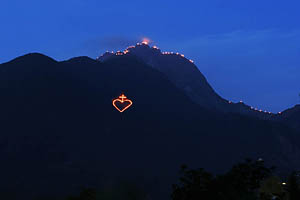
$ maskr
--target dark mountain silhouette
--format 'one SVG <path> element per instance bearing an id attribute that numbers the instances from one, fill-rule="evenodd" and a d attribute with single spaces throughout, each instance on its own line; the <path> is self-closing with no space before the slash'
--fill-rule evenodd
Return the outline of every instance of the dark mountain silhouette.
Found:
<path id="1" fill-rule="evenodd" d="M 217 95 L 208 83 L 206 79 L 193 63 L 192 63 L 186 58 L 179 54 L 172 54 L 162 53 L 160 49 L 151 47 L 146 44 L 138 44 L 138 45 L 130 47 L 124 51 L 128 54 L 133 55 L 140 59 L 147 64 L 160 71 L 164 73 L 172 83 L 174 83 L 178 88 L 182 89 L 197 102 L 201 104 L 204 108 L 205 107 L 213 108 L 220 103 L 223 102 L 221 97 Z M 119 52 L 113 53 L 107 52 L 98 59 L 102 61 L 118 56 L 117 54 L 123 54 L 124 52 Z"/>
<path id="2" fill-rule="evenodd" d="M 284 124 L 236 114 L 213 111 L 196 103 L 165 74 L 147 64 L 135 54 L 128 54 L 116 56 L 107 54 L 111 59 L 104 59 L 100 62 L 87 57 L 77 57 L 60 63 L 42 54 L 29 54 L 0 65 L 0 108 L 1 132 L 0 139 L 1 169 L 0 192 L 9 195 L 8 199 L 30 197 L 40 194 L 66 194 L 77 191 L 82 184 L 93 185 L 100 185 L 119 177 L 132 179 L 137 178 L 148 184 L 147 191 L 153 199 L 166 199 L 170 193 L 171 183 L 175 183 L 178 167 L 184 163 L 192 167 L 203 167 L 211 169 L 216 172 L 224 170 L 246 157 L 264 158 L 267 163 L 278 165 L 281 171 L 299 168 L 299 150 L 290 151 L 286 149 L 299 148 L 297 132 Z M 133 100 L 133 106 L 123 113 L 119 113 L 112 105 L 112 100 L 122 93 Z M 209 94 L 219 98 L 209 86 L 203 76 L 201 82 L 206 83 L 208 88 L 204 88 Z M 160 60 L 167 65 L 169 57 Z M 186 62 L 183 58 L 178 57 L 175 61 Z M 166 69 L 171 71 L 169 64 Z M 184 79 L 182 85 L 186 84 Z"/>
<path id="3" fill-rule="evenodd" d="M 131 46 L 123 51 L 119 51 L 115 53 L 111 52 L 107 52 L 96 59 L 103 61 L 113 58 L 120 55 L 133 55 L 140 59 L 147 64 L 165 74 L 170 81 L 183 91 L 195 102 L 201 105 L 202 107 L 223 112 L 236 113 L 258 117 L 262 119 L 271 119 L 275 114 L 253 108 L 241 102 L 235 103 L 226 100 L 218 95 L 209 84 L 203 74 L 199 70 L 192 60 L 187 59 L 184 55 L 172 52 L 161 52 L 161 50 L 155 46 L 151 47 L 146 43 L 139 43 L 135 46 Z"/>
<path id="4" fill-rule="evenodd" d="M 300 105 L 295 105 L 294 107 L 286 110 L 281 113 L 276 118 L 276 120 L 278 120 L 300 131 Z"/>

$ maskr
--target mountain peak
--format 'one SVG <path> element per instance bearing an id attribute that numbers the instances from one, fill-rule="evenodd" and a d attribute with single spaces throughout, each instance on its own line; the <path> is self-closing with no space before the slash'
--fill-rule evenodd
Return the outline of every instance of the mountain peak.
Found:
<path id="1" fill-rule="evenodd" d="M 292 115 L 296 113 L 300 113 L 300 104 L 298 104 L 293 107 L 286 110 L 282 112 L 282 115 L 286 115 L 287 116 Z"/>
<path id="2" fill-rule="evenodd" d="M 32 63 L 32 64 L 36 63 L 40 64 L 41 63 L 48 63 L 52 62 L 53 63 L 57 63 L 57 61 L 52 58 L 40 53 L 29 53 L 22 56 L 16 58 L 8 62 L 11 63 Z"/>
<path id="3" fill-rule="evenodd" d="M 143 59 L 145 59 L 149 60 L 149 58 L 151 58 L 155 56 L 166 56 L 164 57 L 171 56 L 178 58 L 176 59 L 181 59 L 183 58 L 191 63 L 194 63 L 193 60 L 185 58 L 184 54 L 183 54 L 176 52 L 167 52 L 169 51 L 162 52 L 159 47 L 155 46 L 150 46 L 147 41 L 146 43 L 145 41 L 143 42 L 135 44 L 137 45 L 127 47 L 125 50 L 121 51 L 115 51 L 117 52 L 111 51 L 112 52 L 107 51 L 103 54 L 101 56 L 97 57 L 97 60 L 102 61 L 102 62 L 110 58 L 112 58 L 116 56 L 120 56 L 129 54 L 134 55 Z"/>
<path id="4" fill-rule="evenodd" d="M 183 54 L 176 52 L 161 51 L 159 47 L 155 46 L 150 46 L 147 41 L 146 42 L 138 43 L 134 46 L 130 46 L 125 49 L 126 50 L 114 52 L 107 52 L 96 59 L 103 62 L 106 60 L 124 56 L 132 55 L 136 57 L 153 68 L 161 72 L 167 76 L 169 80 L 179 88 L 184 91 L 190 98 L 204 107 L 215 108 L 217 104 L 224 101 L 212 88 L 209 84 L 204 76 L 199 70 L 192 60 L 186 58 Z"/>
<path id="5" fill-rule="evenodd" d="M 78 56 L 80 57 L 75 57 L 68 60 L 66 61 L 69 62 L 73 62 L 88 63 L 92 63 L 96 62 L 95 60 L 87 56 Z"/>
<path id="6" fill-rule="evenodd" d="M 96 59 L 103 62 L 106 60 L 124 56 L 132 55 L 143 61 L 145 63 L 163 73 L 168 77 L 170 81 L 183 91 L 195 102 L 199 104 L 203 107 L 224 112 L 231 112 L 249 115 L 259 116 L 264 119 L 271 117 L 273 113 L 248 106 L 241 101 L 238 103 L 233 103 L 230 101 L 224 99 L 215 92 L 208 82 L 205 77 L 194 63 L 194 61 L 185 57 L 185 55 L 177 52 L 161 51 L 159 47 L 155 46 L 150 46 L 148 42 L 144 41 L 133 46 L 128 46 L 124 51 L 111 52 L 107 52 Z"/>

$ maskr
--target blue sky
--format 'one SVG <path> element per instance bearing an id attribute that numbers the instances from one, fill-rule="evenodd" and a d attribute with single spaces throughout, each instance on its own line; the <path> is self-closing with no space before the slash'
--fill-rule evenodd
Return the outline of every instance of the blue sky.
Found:
<path id="1" fill-rule="evenodd" d="M 58 60 L 62 60 L 81 55 L 86 55 L 94 58 L 106 50 L 118 50 L 130 45 L 144 37 L 148 37 L 163 50 L 179 52 L 194 60 L 198 67 L 218 93 L 224 97 L 233 101 L 241 100 L 250 105 L 265 110 L 276 112 L 281 111 L 300 102 L 300 22 L 299 1 L 255 0 L 250 1 L 246 0 L 240 1 L 236 0 L 184 1 L 165 0 L 139 1 L 55 0 L 50 1 L 32 0 L 23 1 L 19 0 L 3 0 L 0 5 L 0 64 L 18 56 L 31 52 L 38 52 L 43 53 Z"/>

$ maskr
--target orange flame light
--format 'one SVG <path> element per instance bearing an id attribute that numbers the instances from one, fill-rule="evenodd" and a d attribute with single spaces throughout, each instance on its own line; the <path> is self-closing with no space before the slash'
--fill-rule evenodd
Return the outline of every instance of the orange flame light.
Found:
<path id="1" fill-rule="evenodd" d="M 142 40 L 142 44 L 147 45 L 150 43 L 150 39 L 148 38 L 143 38 Z"/>
<path id="2" fill-rule="evenodd" d="M 114 99 L 112 103 L 115 108 L 120 112 L 122 113 L 123 112 L 130 107 L 133 103 L 130 99 L 126 99 L 128 98 L 123 94 L 120 96 L 118 97 L 120 98 Z"/>

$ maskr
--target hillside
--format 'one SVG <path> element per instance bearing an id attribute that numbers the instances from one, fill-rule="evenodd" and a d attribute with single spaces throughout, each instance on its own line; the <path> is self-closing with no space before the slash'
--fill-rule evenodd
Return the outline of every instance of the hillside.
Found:
<path id="1" fill-rule="evenodd" d="M 256 117 L 262 119 L 271 119 L 277 115 L 267 111 L 260 110 L 259 108 L 255 108 L 240 102 L 235 103 L 225 99 L 216 93 L 205 77 L 200 71 L 193 61 L 187 58 L 183 54 L 172 52 L 162 52 L 158 47 L 154 46 L 150 47 L 148 43 L 137 43 L 137 45 L 128 47 L 123 51 L 111 52 L 107 52 L 97 58 L 101 62 L 124 55 L 132 55 L 150 66 L 166 75 L 166 76 L 173 84 L 187 95 L 193 101 L 201 106 L 210 110 L 215 110 L 219 112 L 230 113 L 236 113 L 248 116 Z"/>
<path id="2" fill-rule="evenodd" d="M 82 185 L 101 185 L 119 177 L 131 179 L 138 178 L 151 185 L 149 192 L 150 196 L 156 199 L 163 199 L 168 197 L 171 183 L 175 180 L 179 166 L 184 163 L 190 166 L 209 168 L 217 172 L 224 170 L 246 157 L 256 158 L 263 157 L 268 164 L 276 164 L 282 172 L 300 167 L 297 134 L 293 130 L 282 124 L 241 115 L 213 111 L 194 102 L 164 74 L 133 55 L 122 55 L 100 62 L 87 57 L 77 57 L 60 63 L 42 54 L 29 54 L 0 65 L 0 83 L 2 91 L 0 95 L 1 143 L 0 147 L 2 159 L 0 188 L 2 193 L 15 194 L 17 200 L 26 193 L 28 197 L 40 194 L 68 194 L 77 190 Z M 119 113 L 112 105 L 112 100 L 123 93 L 133 101 L 133 106 L 123 113 Z M 286 155 L 287 149 L 295 149 Z"/>

